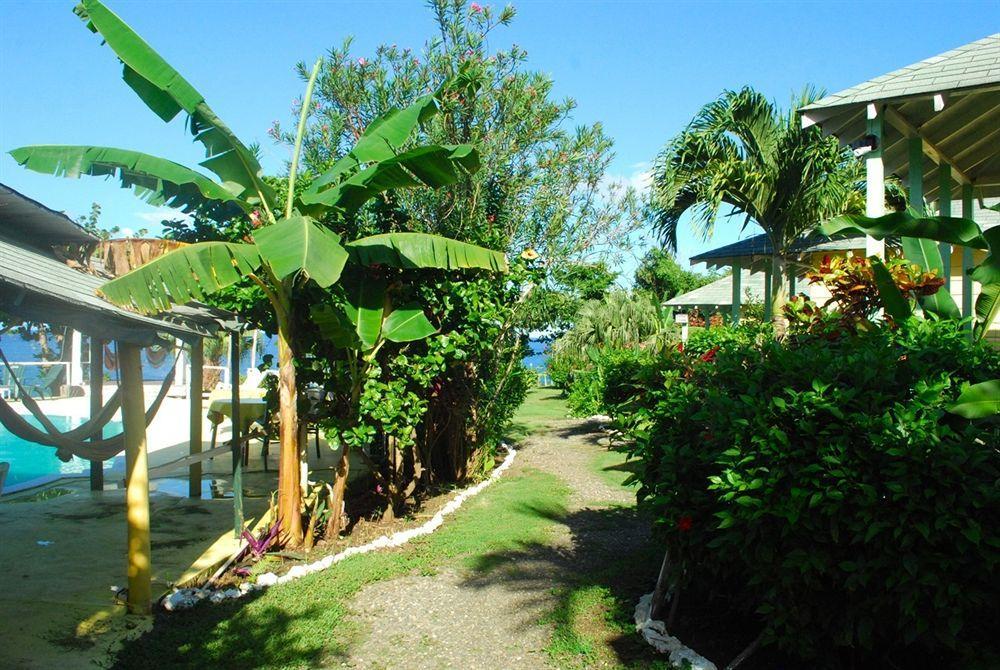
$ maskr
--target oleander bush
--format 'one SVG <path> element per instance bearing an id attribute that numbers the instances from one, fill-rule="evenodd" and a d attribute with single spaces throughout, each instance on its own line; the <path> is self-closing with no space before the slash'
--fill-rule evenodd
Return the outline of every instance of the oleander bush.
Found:
<path id="1" fill-rule="evenodd" d="M 780 342 L 764 336 L 709 328 L 682 352 L 676 350 L 658 359 L 653 369 L 634 369 L 633 384 L 642 391 L 616 403 L 619 423 L 626 433 L 621 447 L 639 462 L 639 499 L 654 516 L 671 554 L 673 582 L 682 590 L 693 580 L 712 585 L 746 616 L 759 620 L 763 642 L 810 661 L 810 667 L 868 667 L 871 662 L 889 660 L 887 667 L 969 667 L 957 658 L 998 658 L 989 630 L 1000 614 L 1000 581 L 995 578 L 1000 562 L 1000 428 L 995 420 L 969 421 L 946 411 L 965 383 L 976 383 L 1000 376 L 1000 353 L 986 345 L 971 342 L 961 324 L 927 319 L 898 330 L 880 328 L 834 341 L 805 333 Z"/>

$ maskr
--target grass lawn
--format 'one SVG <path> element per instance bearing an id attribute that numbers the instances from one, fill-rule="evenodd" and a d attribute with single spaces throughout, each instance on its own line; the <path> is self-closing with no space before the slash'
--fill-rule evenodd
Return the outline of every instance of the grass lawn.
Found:
<path id="1" fill-rule="evenodd" d="M 347 606 L 353 595 L 366 584 L 409 574 L 432 574 L 439 568 L 456 564 L 487 572 L 492 566 L 476 558 L 511 550 L 526 544 L 543 542 L 554 518 L 564 514 L 568 490 L 555 476 L 532 471 L 516 479 L 501 479 L 457 513 L 439 532 L 416 540 L 396 551 L 371 553 L 355 557 L 322 572 L 268 590 L 250 601 L 201 606 L 188 613 L 159 616 L 152 631 L 129 643 L 119 653 L 114 667 L 127 668 L 209 667 L 214 668 L 309 668 L 339 665 L 357 632 L 346 622 Z"/>
<path id="2" fill-rule="evenodd" d="M 560 388 L 533 388 L 529 392 L 524 404 L 520 407 L 513 420 L 508 436 L 510 440 L 519 441 L 531 434 L 547 427 L 555 420 L 563 420 L 569 417 L 569 410 Z"/>

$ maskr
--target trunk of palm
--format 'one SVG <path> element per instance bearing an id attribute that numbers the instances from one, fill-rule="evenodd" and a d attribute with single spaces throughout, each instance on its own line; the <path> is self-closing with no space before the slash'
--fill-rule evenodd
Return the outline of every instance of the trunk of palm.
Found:
<path id="1" fill-rule="evenodd" d="M 300 464 L 300 436 L 297 403 L 296 376 L 292 346 L 292 326 L 289 318 L 280 318 L 278 324 L 280 446 L 278 500 L 278 518 L 283 545 L 293 547 L 300 545 L 303 539 L 301 509 Z"/>
<path id="2" fill-rule="evenodd" d="M 783 337 L 787 329 L 787 320 L 784 313 L 783 308 L 788 299 L 789 273 L 791 269 L 786 260 L 781 256 L 775 255 L 772 260 L 772 266 L 771 279 L 772 283 L 771 290 L 772 322 L 776 337 Z"/>

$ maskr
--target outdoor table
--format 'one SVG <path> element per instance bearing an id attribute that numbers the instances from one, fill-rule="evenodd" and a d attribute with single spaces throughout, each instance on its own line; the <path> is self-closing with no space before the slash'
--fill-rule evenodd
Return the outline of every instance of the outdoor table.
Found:
<path id="1" fill-rule="evenodd" d="M 234 426 L 234 439 L 240 438 L 247 433 L 252 424 L 262 419 L 266 415 L 267 403 L 263 397 L 265 389 L 240 389 L 239 410 L 240 424 L 237 436 Z M 232 401 L 230 391 L 214 392 L 210 395 L 207 416 L 208 420 L 213 424 L 212 431 L 211 448 L 215 448 L 216 444 L 218 427 L 226 417 L 232 418 Z M 244 451 L 244 460 L 249 455 Z"/>

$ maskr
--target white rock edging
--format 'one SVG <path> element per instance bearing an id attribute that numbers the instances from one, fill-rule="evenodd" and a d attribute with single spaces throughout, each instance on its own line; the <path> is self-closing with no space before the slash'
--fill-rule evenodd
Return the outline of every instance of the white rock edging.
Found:
<path id="1" fill-rule="evenodd" d="M 420 526 L 380 537 L 364 545 L 349 547 L 337 554 L 328 556 L 312 563 L 293 566 L 286 574 L 279 576 L 274 573 L 265 573 L 258 576 L 254 584 L 244 583 L 237 588 L 215 590 L 192 588 L 176 590 L 162 600 L 163 607 L 168 611 L 187 609 L 206 599 L 214 603 L 243 597 L 249 593 L 277 584 L 282 584 L 328 568 L 344 559 L 376 550 L 401 546 L 417 537 L 430 534 L 442 525 L 446 516 L 455 512 L 470 498 L 478 494 L 495 481 L 512 465 L 517 451 L 504 443 L 507 454 L 501 464 L 493 470 L 489 477 L 480 483 L 462 490 L 429 520 Z"/>
<path id="2" fill-rule="evenodd" d="M 658 651 L 669 655 L 669 662 L 678 668 L 688 667 L 692 670 L 717 670 L 715 664 L 684 645 L 675 637 L 669 635 L 666 631 L 664 622 L 650 618 L 651 605 L 653 593 L 651 592 L 641 597 L 635 609 L 635 618 L 636 630 L 641 633 L 645 640 Z M 689 665 L 685 666 L 686 661 Z"/>

